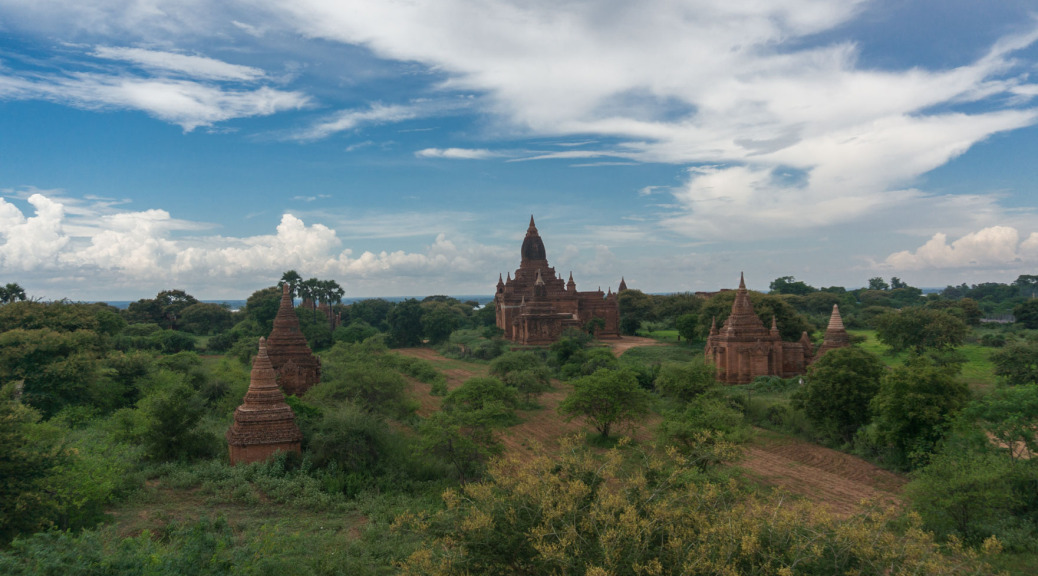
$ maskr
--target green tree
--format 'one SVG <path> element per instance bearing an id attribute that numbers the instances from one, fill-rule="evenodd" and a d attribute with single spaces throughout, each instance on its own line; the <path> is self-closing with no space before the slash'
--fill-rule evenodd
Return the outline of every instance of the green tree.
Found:
<path id="1" fill-rule="evenodd" d="M 674 399 L 681 404 L 687 403 L 716 386 L 715 369 L 703 359 L 699 358 L 690 362 L 668 362 L 661 365 L 654 382 L 655 388 L 661 396 Z"/>
<path id="2" fill-rule="evenodd" d="M 59 332 L 48 328 L 32 330 L 15 329 L 0 333 L 0 383 L 22 381 L 24 388 L 24 401 L 49 418 L 68 405 L 87 404 L 97 395 L 95 386 L 99 381 L 100 374 L 97 359 L 97 334 L 88 330 L 78 330 L 71 332 Z"/>
<path id="3" fill-rule="evenodd" d="M 301 276 L 294 270 L 289 270 L 284 272 L 277 285 L 280 290 L 284 284 L 288 284 L 289 288 L 289 293 L 294 297 L 300 296 L 299 295 L 298 289 L 303 280 Z"/>
<path id="4" fill-rule="evenodd" d="M 618 302 L 620 313 L 620 327 L 624 334 L 634 335 L 643 322 L 655 319 L 653 300 L 651 296 L 644 294 L 641 290 L 631 289 L 624 291 L 618 295 Z"/>
<path id="5" fill-rule="evenodd" d="M 421 318 L 421 324 L 423 332 L 428 339 L 430 344 L 439 344 L 447 340 L 452 332 L 460 327 L 462 323 L 461 318 L 457 312 L 450 306 L 442 303 L 424 311 Z"/>
<path id="6" fill-rule="evenodd" d="M 885 371 L 883 363 L 873 354 L 855 347 L 848 347 L 829 351 L 810 366 L 803 386 L 793 394 L 792 403 L 795 408 L 802 410 L 819 433 L 831 440 L 849 443 L 857 431 L 869 421 L 869 404 L 880 388 L 880 381 Z"/>
<path id="7" fill-rule="evenodd" d="M 0 544 L 6 544 L 15 536 L 40 530 L 52 524 L 55 502 L 48 492 L 47 479 L 68 461 L 68 455 L 63 445 L 63 439 L 39 421 L 39 413 L 15 400 L 15 387 L 12 383 L 0 390 Z"/>
<path id="8" fill-rule="evenodd" d="M 991 354 L 990 359 L 995 367 L 995 373 L 1006 385 L 1021 385 L 1038 383 L 1038 342 L 1014 342 Z"/>
<path id="9" fill-rule="evenodd" d="M 388 314 L 386 320 L 389 327 L 389 345 L 396 348 L 417 346 L 422 343 L 423 330 L 421 321 L 422 311 L 420 303 L 414 299 L 408 299 L 395 305 Z"/>
<path id="10" fill-rule="evenodd" d="M 1005 528 L 1019 502 L 1011 484 L 1012 466 L 1009 460 L 990 451 L 957 444 L 947 444 L 932 457 L 928 465 L 917 472 L 913 479 L 905 488 L 905 494 L 915 511 L 920 514 L 927 528 L 942 536 L 954 535 L 975 546 Z"/>
<path id="11" fill-rule="evenodd" d="M 1038 431 L 1035 426 L 1038 421 L 1038 384 L 1031 383 L 1023 385 L 999 388 L 967 406 L 963 413 L 964 418 L 984 431 L 988 436 L 996 441 L 996 446 L 1014 461 L 1023 460 L 1028 461 L 1038 456 Z"/>
<path id="12" fill-rule="evenodd" d="M 277 287 L 269 287 L 254 292 L 248 297 L 243 313 L 246 319 L 251 320 L 253 327 L 244 335 L 253 336 L 267 336 L 273 330 L 273 322 L 279 309 L 282 294 L 282 290 Z M 255 345 L 254 339 L 250 345 Z"/>
<path id="13" fill-rule="evenodd" d="M 736 443 L 745 437 L 746 429 L 742 412 L 732 407 L 724 396 L 717 395 L 701 395 L 678 409 L 666 411 L 663 419 L 657 429 L 657 435 L 663 442 L 673 445 L 699 469 L 703 470 L 720 463 L 734 460 L 740 451 Z"/>
<path id="14" fill-rule="evenodd" d="M 234 321 L 232 313 L 226 306 L 213 303 L 196 303 L 183 309 L 180 314 L 181 329 L 196 334 L 205 335 L 223 332 L 231 328 Z"/>
<path id="15" fill-rule="evenodd" d="M 559 405 L 558 410 L 568 421 L 578 416 L 582 417 L 598 431 L 603 439 L 608 437 L 612 427 L 635 421 L 649 413 L 651 402 L 649 393 L 638 386 L 637 376 L 631 371 L 626 369 L 617 370 L 601 369 L 590 375 L 579 378 L 572 382 L 573 390 Z"/>
<path id="16" fill-rule="evenodd" d="M 182 376 L 167 372 L 161 372 L 153 377 L 162 382 L 154 384 L 156 390 L 137 403 L 142 425 L 140 440 L 148 457 L 158 461 L 185 460 L 212 455 L 217 442 L 216 436 L 199 426 L 205 411 L 205 401 L 184 381 Z"/>
<path id="17" fill-rule="evenodd" d="M 802 281 L 798 281 L 792 276 L 783 276 L 772 281 L 769 287 L 772 294 L 799 295 L 805 295 L 816 291 L 817 289 L 808 285 Z"/>
<path id="18" fill-rule="evenodd" d="M 678 332 L 679 338 L 685 338 L 686 341 L 690 341 L 696 337 L 698 318 L 696 314 L 688 313 L 690 314 L 682 314 L 675 319 L 675 327 Z"/>
<path id="19" fill-rule="evenodd" d="M 503 354 L 491 362 L 490 369 L 490 374 L 499 378 L 506 384 L 516 389 L 529 403 L 535 397 L 550 389 L 550 371 L 541 359 L 533 353 L 528 351 L 512 351 Z"/>
<path id="20" fill-rule="evenodd" d="M 902 464 L 924 461 L 935 445 L 942 437 L 955 417 L 971 398 L 968 386 L 957 377 L 955 371 L 946 366 L 938 366 L 928 357 L 915 357 L 904 365 L 888 370 L 881 379 L 880 389 L 871 402 L 877 443 L 893 450 L 893 456 Z"/>
<path id="21" fill-rule="evenodd" d="M 907 350 L 912 350 L 917 353 L 921 353 L 928 349 L 944 351 L 960 346 L 964 341 L 970 330 L 966 323 L 954 315 L 944 311 L 917 307 L 896 311 L 889 311 L 874 318 L 873 323 L 877 332 L 877 338 L 891 348 L 891 352 L 896 353 Z"/>
<path id="22" fill-rule="evenodd" d="M 442 411 L 432 414 L 419 428 L 422 449 L 445 459 L 454 467 L 463 483 L 478 475 L 489 458 L 502 450 L 495 434 L 495 429 L 516 423 L 515 409 L 517 402 L 515 390 L 506 386 L 495 378 L 471 378 L 444 398 Z"/>
<path id="23" fill-rule="evenodd" d="M 12 303 L 18 301 L 25 301 L 27 297 L 23 288 L 16 283 L 8 283 L 5 285 L 0 287 L 0 305 Z"/>
<path id="24" fill-rule="evenodd" d="M 868 280 L 868 290 L 879 290 L 884 291 L 890 289 L 890 285 L 886 282 L 880 277 L 873 277 Z"/>
<path id="25" fill-rule="evenodd" d="M 1022 324 L 1025 328 L 1032 329 L 1038 329 L 1038 299 L 1031 298 L 1013 308 L 1013 312 L 1016 322 Z"/>
<path id="26" fill-rule="evenodd" d="M 402 418 L 413 414 L 418 407 L 407 395 L 408 383 L 394 367 L 392 360 L 381 342 L 366 341 L 358 344 L 337 343 L 323 355 L 322 372 L 322 381 L 307 393 L 306 398 L 327 403 L 352 402 L 373 413 Z"/>

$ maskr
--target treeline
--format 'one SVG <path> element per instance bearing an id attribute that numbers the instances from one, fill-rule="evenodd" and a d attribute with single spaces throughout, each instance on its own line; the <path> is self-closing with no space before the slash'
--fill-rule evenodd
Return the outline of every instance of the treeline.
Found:
<path id="1" fill-rule="evenodd" d="M 803 331 L 810 333 L 825 329 L 834 305 L 838 305 L 846 328 L 867 329 L 876 327 L 876 318 L 890 311 L 918 307 L 947 312 L 970 326 L 977 326 L 984 318 L 1000 318 L 1013 315 L 1022 328 L 1038 329 L 1038 276 L 1021 275 L 1011 284 L 987 283 L 972 285 L 950 286 L 939 292 L 926 294 L 919 288 L 910 286 L 897 277 L 891 277 L 889 282 L 879 277 L 869 279 L 867 286 L 851 290 L 841 287 L 813 287 L 789 275 L 771 281 L 768 294 L 751 291 L 750 296 L 756 311 L 767 327 L 775 316 L 784 340 L 797 340 Z M 622 333 L 632 335 L 641 331 L 676 330 L 680 338 L 689 341 L 705 340 L 712 323 L 720 327 L 730 311 L 735 291 L 726 290 L 710 295 L 698 296 L 688 292 L 662 295 L 646 294 L 638 290 L 627 290 L 619 294 Z"/>

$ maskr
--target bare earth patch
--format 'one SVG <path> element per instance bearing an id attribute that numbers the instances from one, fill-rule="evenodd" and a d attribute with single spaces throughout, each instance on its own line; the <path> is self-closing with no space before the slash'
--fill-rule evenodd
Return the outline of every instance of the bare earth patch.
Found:
<path id="1" fill-rule="evenodd" d="M 737 466 L 765 484 L 772 485 L 827 506 L 835 515 L 849 515 L 860 511 L 863 501 L 872 501 L 883 505 L 898 504 L 900 490 L 907 481 L 903 477 L 880 468 L 854 456 L 803 441 L 788 438 L 774 439 L 760 437 L 745 447 L 744 456 Z"/>

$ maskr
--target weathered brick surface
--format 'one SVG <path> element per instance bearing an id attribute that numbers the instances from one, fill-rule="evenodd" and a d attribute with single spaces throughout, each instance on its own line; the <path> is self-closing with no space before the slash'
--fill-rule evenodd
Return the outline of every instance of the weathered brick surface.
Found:
<path id="1" fill-rule="evenodd" d="M 254 359 L 250 379 L 250 385 L 242 404 L 235 411 L 234 422 L 226 434 L 232 464 L 261 461 L 278 451 L 289 451 L 300 452 L 302 435 L 296 423 L 294 414 L 286 402 L 284 394 L 278 386 L 275 373 L 269 358 L 264 339 L 260 338 L 259 352 Z"/>
<path id="2" fill-rule="evenodd" d="M 320 382 L 321 372 L 320 359 L 312 353 L 301 330 L 298 317 L 295 312 L 288 284 L 283 287 L 283 293 L 279 309 L 275 319 L 273 329 L 267 341 L 267 348 L 270 361 L 277 375 L 278 384 L 286 395 L 302 396 L 310 387 Z"/>

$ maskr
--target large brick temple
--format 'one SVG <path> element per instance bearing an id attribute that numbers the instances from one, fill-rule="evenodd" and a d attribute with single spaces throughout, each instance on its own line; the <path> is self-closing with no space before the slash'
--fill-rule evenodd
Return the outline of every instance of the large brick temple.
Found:
<path id="1" fill-rule="evenodd" d="M 598 338 L 619 338 L 619 311 L 617 294 L 610 291 L 578 291 L 571 272 L 568 282 L 563 280 L 548 263 L 545 247 L 532 217 L 521 250 L 521 262 L 514 277 L 509 273 L 506 281 L 499 276 L 495 297 L 496 325 L 503 330 L 506 338 L 520 344 L 529 345 L 549 344 L 557 340 L 567 328 L 585 329 L 596 318 L 601 319 L 593 334 Z"/>
<path id="2" fill-rule="evenodd" d="M 294 413 L 285 401 L 285 395 L 277 385 L 275 372 L 270 361 L 264 339 L 260 338 L 259 351 L 253 362 L 250 378 L 250 385 L 241 405 L 235 410 L 233 423 L 226 433 L 231 464 L 259 462 L 265 460 L 278 451 L 301 451 L 302 434 L 295 421 Z"/>
<path id="3" fill-rule="evenodd" d="M 267 348 L 270 361 L 277 375 L 277 382 L 286 395 L 301 396 L 311 387 L 319 382 L 321 377 L 321 366 L 320 359 L 312 353 L 302 332 L 294 307 L 290 288 L 287 283 L 283 287 L 283 292 L 279 309 L 275 318 L 272 332 L 267 340 Z"/>
<path id="4" fill-rule="evenodd" d="M 844 328 L 838 307 L 834 305 L 824 342 L 815 355 L 809 335 L 805 331 L 797 342 L 783 342 L 774 316 L 769 330 L 754 312 L 742 274 L 731 312 L 719 331 L 715 322 L 711 325 L 704 356 L 715 366 L 717 380 L 729 384 L 746 384 L 760 376 L 776 376 L 787 378 L 803 373 L 809 364 L 829 350 L 850 345 L 849 337 Z"/>

